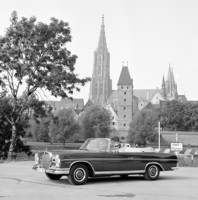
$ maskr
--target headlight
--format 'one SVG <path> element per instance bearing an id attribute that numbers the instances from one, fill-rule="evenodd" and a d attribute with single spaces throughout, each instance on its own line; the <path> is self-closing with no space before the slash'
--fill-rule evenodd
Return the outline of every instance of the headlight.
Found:
<path id="1" fill-rule="evenodd" d="M 52 161 L 58 169 L 60 167 L 60 163 L 61 161 L 59 155 L 54 156 L 52 159 Z"/>

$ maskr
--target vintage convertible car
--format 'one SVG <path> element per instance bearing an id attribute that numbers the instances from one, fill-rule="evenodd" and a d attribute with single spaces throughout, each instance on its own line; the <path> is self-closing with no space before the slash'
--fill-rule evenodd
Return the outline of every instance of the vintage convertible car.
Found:
<path id="1" fill-rule="evenodd" d="M 49 179 L 54 180 L 59 180 L 63 176 L 67 176 L 70 183 L 76 185 L 80 185 L 86 183 L 89 177 L 102 176 L 106 176 L 119 175 L 125 177 L 129 175 L 136 174 L 142 175 L 148 180 L 155 180 L 159 177 L 160 171 L 173 170 L 177 165 L 177 156 L 173 154 L 160 153 L 152 152 L 120 152 L 117 146 L 111 139 L 107 138 L 92 138 L 86 140 L 79 150 L 68 150 L 49 152 L 40 152 L 35 154 L 35 164 L 32 168 L 40 172 L 44 172 Z"/>

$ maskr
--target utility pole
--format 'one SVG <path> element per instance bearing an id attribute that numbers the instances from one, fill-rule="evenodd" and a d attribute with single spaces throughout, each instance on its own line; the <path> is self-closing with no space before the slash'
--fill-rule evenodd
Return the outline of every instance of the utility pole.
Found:
<path id="1" fill-rule="evenodd" d="M 158 148 L 160 151 L 160 120 L 158 123 Z"/>

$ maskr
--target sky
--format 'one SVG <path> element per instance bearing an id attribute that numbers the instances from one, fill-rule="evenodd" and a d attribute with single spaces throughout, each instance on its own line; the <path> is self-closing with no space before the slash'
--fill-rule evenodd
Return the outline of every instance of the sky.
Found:
<path id="1" fill-rule="evenodd" d="M 75 67 L 79 77 L 91 77 L 93 72 L 94 52 L 98 45 L 100 31 L 102 20 L 102 15 L 104 15 L 105 30 L 106 36 L 107 46 L 110 53 L 110 74 L 113 84 L 113 89 L 117 89 L 117 84 L 122 67 L 122 63 L 128 63 L 129 71 L 134 84 L 134 89 L 152 89 L 161 88 L 163 75 L 167 79 L 169 64 L 173 70 L 179 94 L 183 95 L 185 94 L 188 100 L 198 100 L 198 0 L 31 0 L 0 0 L 0 35 L 3 36 L 10 23 L 10 16 L 13 10 L 17 11 L 19 17 L 28 17 L 35 16 L 38 22 L 49 23 L 52 17 L 68 22 L 71 29 L 72 42 L 66 46 L 72 53 L 77 55 L 78 57 Z M 81 92 L 74 94 L 74 98 L 83 98 L 85 102 L 88 100 L 90 83 L 81 88 Z M 39 95 L 46 100 L 55 100 L 46 92 Z"/>

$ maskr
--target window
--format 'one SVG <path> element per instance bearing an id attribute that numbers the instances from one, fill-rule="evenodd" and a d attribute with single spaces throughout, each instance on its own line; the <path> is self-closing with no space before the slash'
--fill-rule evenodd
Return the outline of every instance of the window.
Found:
<path id="1" fill-rule="evenodd" d="M 124 128 L 126 126 L 125 122 L 124 124 Z"/>
<path id="2" fill-rule="evenodd" d="M 113 125 L 115 125 L 115 122 L 112 122 Z"/>
<path id="3" fill-rule="evenodd" d="M 126 115 L 124 115 L 124 118 L 126 118 Z"/>
<path id="4" fill-rule="evenodd" d="M 126 107 L 123 107 L 123 110 L 126 110 Z"/>
<path id="5" fill-rule="evenodd" d="M 124 99 L 124 102 L 126 102 L 126 99 Z"/>
<path id="6" fill-rule="evenodd" d="M 124 95 L 126 95 L 126 91 L 125 90 Z"/>

